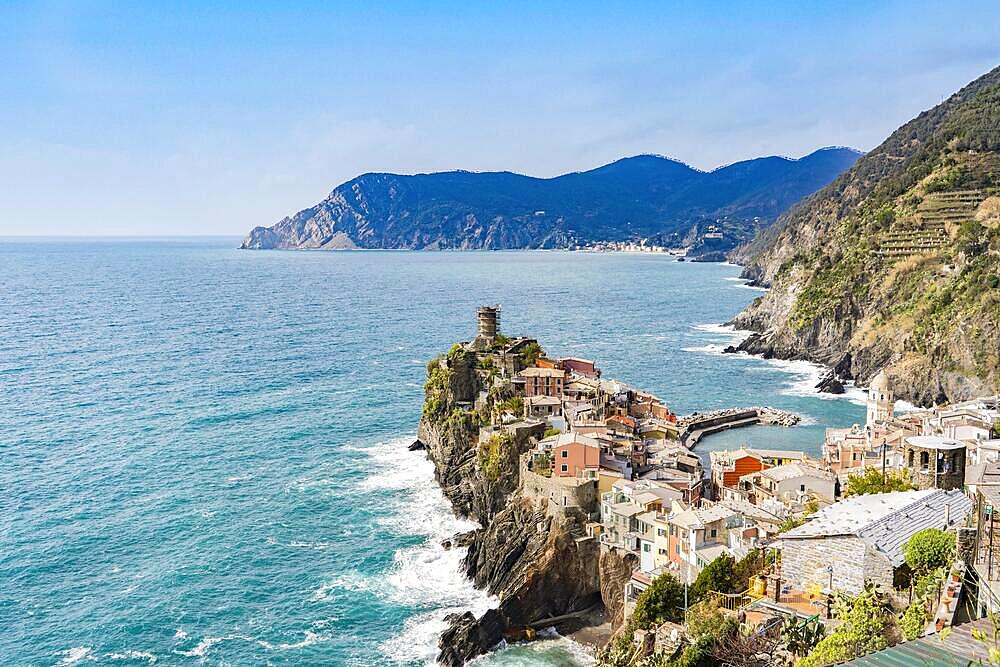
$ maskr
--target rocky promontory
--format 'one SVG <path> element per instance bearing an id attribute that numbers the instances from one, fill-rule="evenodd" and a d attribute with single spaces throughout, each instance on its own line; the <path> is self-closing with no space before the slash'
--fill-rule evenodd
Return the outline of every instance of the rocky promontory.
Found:
<path id="1" fill-rule="evenodd" d="M 518 492 L 520 455 L 530 447 L 537 430 L 510 428 L 487 438 L 491 425 L 514 397 L 509 377 L 525 366 L 518 354 L 475 353 L 458 344 L 449 353 L 429 363 L 424 406 L 418 436 L 433 464 L 437 481 L 458 514 L 478 521 L 481 528 L 458 539 L 469 549 L 464 560 L 465 573 L 478 585 L 500 598 L 500 605 L 477 619 L 469 613 L 449 617 L 450 626 L 440 640 L 439 663 L 459 666 L 474 657 L 490 650 L 506 638 L 516 638 L 539 621 L 589 609 L 602 600 L 595 544 L 581 545 L 577 539 L 583 532 L 580 517 L 547 511 L 546 506 L 525 498 Z M 498 374 L 498 364 L 507 364 L 505 377 Z"/>

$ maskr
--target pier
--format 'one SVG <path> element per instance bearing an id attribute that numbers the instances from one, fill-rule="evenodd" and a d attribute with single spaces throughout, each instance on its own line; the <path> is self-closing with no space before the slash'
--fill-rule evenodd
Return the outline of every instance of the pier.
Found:
<path id="1" fill-rule="evenodd" d="M 759 424 L 786 426 L 792 426 L 800 422 L 801 418 L 798 414 L 769 407 L 752 407 L 748 408 L 729 408 L 703 413 L 695 413 L 679 418 L 678 423 L 680 429 L 678 438 L 680 443 L 691 450 L 704 436 L 730 429 Z"/>

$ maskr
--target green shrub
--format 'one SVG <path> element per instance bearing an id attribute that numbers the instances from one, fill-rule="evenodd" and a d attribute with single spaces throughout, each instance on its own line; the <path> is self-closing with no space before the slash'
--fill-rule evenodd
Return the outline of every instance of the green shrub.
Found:
<path id="1" fill-rule="evenodd" d="M 850 660 L 887 647 L 886 633 L 890 626 L 891 615 L 888 602 L 884 594 L 871 584 L 866 584 L 865 588 L 857 598 L 840 598 L 835 605 L 837 618 L 843 622 L 833 632 L 818 643 L 808 656 L 796 663 L 796 667 L 822 667 Z"/>
<path id="2" fill-rule="evenodd" d="M 912 640 L 922 636 L 926 628 L 928 620 L 925 600 L 921 597 L 914 600 L 906 609 L 903 613 L 898 624 L 904 637 L 908 640 Z"/>
<path id="3" fill-rule="evenodd" d="M 919 576 L 924 575 L 935 569 L 950 565 L 955 556 L 955 536 L 951 533 L 935 528 L 927 528 L 912 535 L 903 548 L 907 564 L 915 575 Z"/>
<path id="4" fill-rule="evenodd" d="M 887 469 L 884 479 L 882 471 L 877 468 L 865 468 L 861 474 L 849 474 L 845 492 L 845 496 L 873 494 L 901 491 L 908 491 L 914 488 L 910 476 L 909 471 L 904 469 L 897 472 Z"/>

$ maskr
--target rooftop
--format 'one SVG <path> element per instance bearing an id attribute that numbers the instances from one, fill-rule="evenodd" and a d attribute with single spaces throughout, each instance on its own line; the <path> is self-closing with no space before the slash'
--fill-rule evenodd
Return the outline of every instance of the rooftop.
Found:
<path id="1" fill-rule="evenodd" d="M 813 466 L 799 463 L 791 463 L 777 466 L 761 471 L 760 475 L 778 482 L 801 477 L 812 477 L 831 481 L 835 478 L 833 473 Z"/>
<path id="2" fill-rule="evenodd" d="M 822 509 L 807 523 L 781 535 L 782 541 L 843 535 L 856 536 L 884 554 L 894 566 L 900 566 L 905 560 L 901 548 L 911 536 L 920 530 L 931 527 L 942 528 L 960 523 L 972 508 L 972 501 L 959 490 L 949 491 L 930 489 L 925 490 L 854 496 Z"/>
<path id="3" fill-rule="evenodd" d="M 963 448 L 967 445 L 957 440 L 935 436 L 910 436 L 905 439 L 907 443 L 913 446 L 925 449 L 947 450 Z"/>
<path id="4" fill-rule="evenodd" d="M 529 367 L 520 372 L 519 375 L 526 377 L 565 377 L 565 371 L 559 369 L 547 368 Z"/>

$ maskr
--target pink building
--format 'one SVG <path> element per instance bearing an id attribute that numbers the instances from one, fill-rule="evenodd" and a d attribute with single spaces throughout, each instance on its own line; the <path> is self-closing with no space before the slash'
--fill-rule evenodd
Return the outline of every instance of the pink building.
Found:
<path id="1" fill-rule="evenodd" d="M 590 378 L 599 378 L 601 373 L 593 361 L 570 357 L 561 359 L 560 364 L 564 370 L 574 372 Z"/>
<path id="2" fill-rule="evenodd" d="M 566 433 L 560 435 L 552 448 L 553 468 L 553 475 L 557 477 L 590 477 L 596 479 L 600 465 L 600 447 L 597 441 L 591 438 L 574 433 Z"/>

